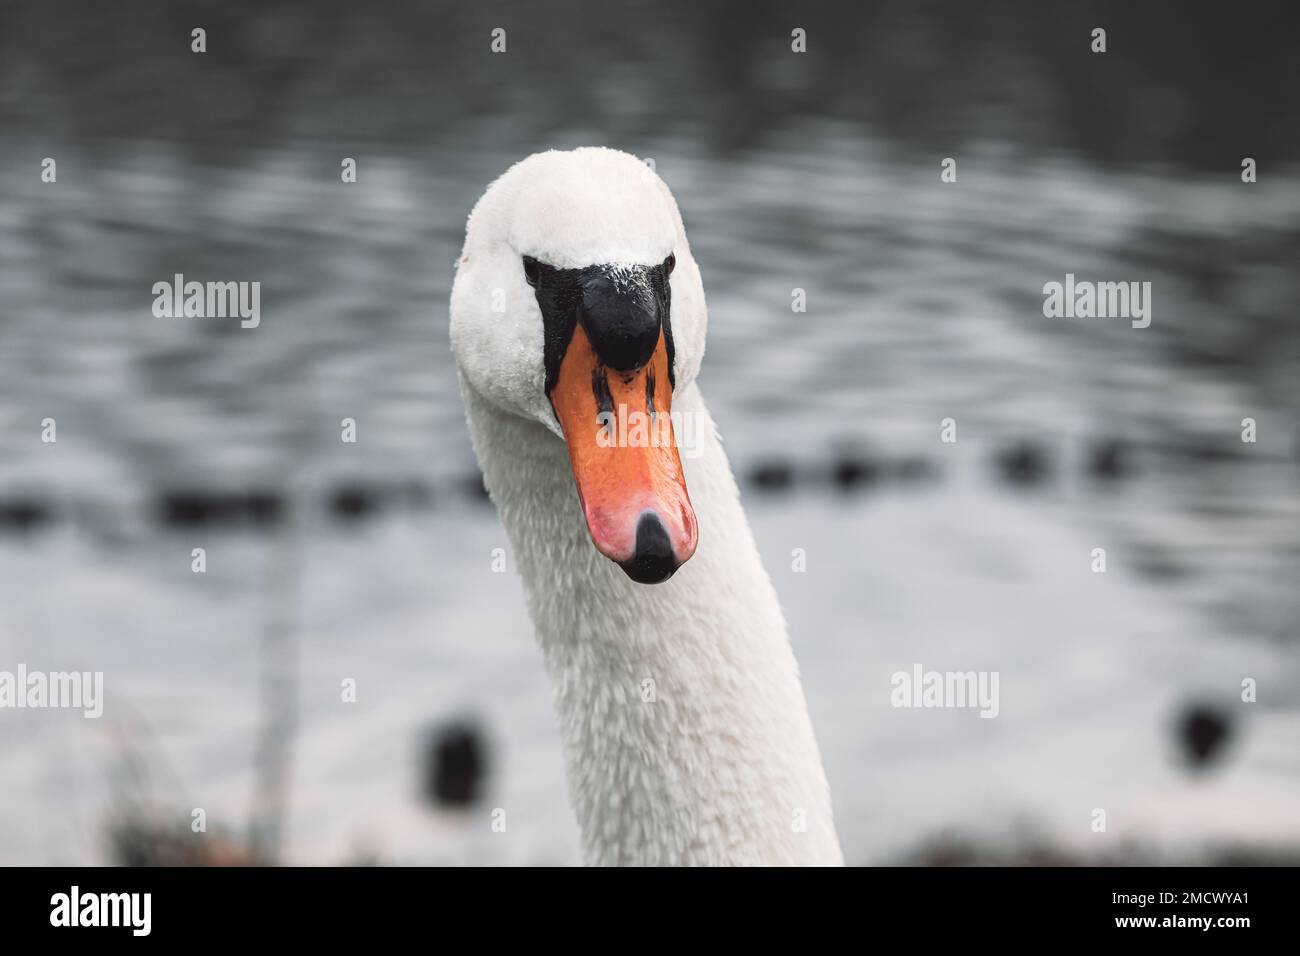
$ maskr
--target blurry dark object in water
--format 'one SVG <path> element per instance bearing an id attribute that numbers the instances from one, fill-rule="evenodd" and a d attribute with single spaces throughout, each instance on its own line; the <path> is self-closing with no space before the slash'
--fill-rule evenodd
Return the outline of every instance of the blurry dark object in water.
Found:
<path id="1" fill-rule="evenodd" d="M 1133 470 L 1131 451 L 1128 446 L 1117 440 L 1105 440 L 1094 445 L 1089 456 L 1088 471 L 1091 476 L 1099 479 L 1112 480 L 1130 476 Z"/>
<path id="2" fill-rule="evenodd" d="M 261 526 L 277 524 L 284 516 L 284 500 L 278 493 L 270 491 L 256 491 L 245 493 L 218 493 L 199 491 L 173 491 L 162 494 L 159 508 L 162 521 L 169 526 L 187 528 L 227 525 L 251 524 Z"/>
<path id="3" fill-rule="evenodd" d="M 1002 478 L 1005 482 L 1022 486 L 1036 485 L 1042 483 L 1048 476 L 1050 469 L 1046 454 L 1043 450 L 1026 441 L 1022 441 L 1000 452 L 997 458 L 997 467 Z"/>
<path id="4" fill-rule="evenodd" d="M 1131 546 L 1129 558 L 1134 568 L 1142 575 L 1153 580 L 1166 581 L 1174 581 L 1185 578 L 1190 574 L 1194 573 L 1194 569 L 1178 552 L 1148 545 L 1144 543 L 1138 543 Z"/>
<path id="5" fill-rule="evenodd" d="M 1172 451 L 1177 456 L 1196 463 L 1205 463 L 1209 464 L 1233 462 L 1243 457 L 1244 442 L 1226 443 L 1210 438 L 1202 438 L 1175 447 Z"/>
<path id="6" fill-rule="evenodd" d="M 339 484 L 330 497 L 328 506 L 332 517 L 348 523 L 375 517 L 387 506 L 405 504 L 414 509 L 423 509 L 429 507 L 433 500 L 432 490 L 424 483 L 414 480 L 403 482 L 374 484 L 357 479 Z"/>
<path id="7" fill-rule="evenodd" d="M 425 755 L 424 796 L 435 807 L 464 808 L 476 802 L 482 794 L 487 768 L 487 744 L 483 734 L 476 724 L 466 720 L 448 724 L 435 730 L 430 738 Z"/>
<path id="8" fill-rule="evenodd" d="M 245 505 L 253 523 L 260 525 L 268 525 L 278 523 L 282 515 L 283 507 L 283 500 L 278 494 L 270 492 L 252 492 L 245 498 Z"/>
<path id="9" fill-rule="evenodd" d="M 337 518 L 352 521 L 365 517 L 369 512 L 377 509 L 379 503 L 375 494 L 357 484 L 350 484 L 337 489 L 332 496 L 330 505 L 332 514 Z"/>
<path id="10" fill-rule="evenodd" d="M 1080 859 L 1040 838 L 1021 837 L 1006 845 L 982 843 L 972 838 L 949 832 L 941 832 L 924 842 L 900 861 L 904 865 L 928 867 L 948 867 L 1001 865 L 1053 867 L 1086 865 L 1089 861 Z"/>
<path id="11" fill-rule="evenodd" d="M 874 484 L 879 474 L 879 467 L 873 462 L 861 457 L 841 457 L 832 466 L 831 479 L 834 486 L 841 491 L 852 491 L 868 485 Z"/>
<path id="12" fill-rule="evenodd" d="M 464 484 L 466 492 L 473 498 L 481 502 L 486 502 L 490 500 L 489 494 L 481 474 L 477 473 L 466 478 Z"/>
<path id="13" fill-rule="evenodd" d="M 432 489 L 426 484 L 417 480 L 410 480 L 404 484 L 404 495 L 409 506 L 414 509 L 425 509 L 432 505 L 434 497 Z"/>
<path id="14" fill-rule="evenodd" d="M 1300 860 L 1300 846 L 1283 844 L 1272 846 L 1216 843 L 1200 847 L 1188 846 L 1172 849 L 1127 839 L 1117 844 L 1105 843 L 1090 851 L 1076 846 L 1064 846 L 1041 834 L 1015 833 L 997 837 L 967 835 L 943 831 L 921 842 L 898 858 L 867 862 L 911 866 L 1130 866 L 1295 866 Z"/>
<path id="15" fill-rule="evenodd" d="M 788 490 L 793 481 L 793 472 L 789 465 L 783 462 L 772 461 L 759 464 L 751 470 L 749 478 L 751 484 L 760 490 L 767 492 Z"/>
<path id="16" fill-rule="evenodd" d="M 51 521 L 53 516 L 52 510 L 41 502 L 29 499 L 20 499 L 0 503 L 0 531 L 15 531 L 21 534 L 25 534 Z"/>
<path id="17" fill-rule="evenodd" d="M 900 482 L 906 484 L 917 484 L 934 480 L 937 476 L 937 472 L 932 463 L 923 458 L 917 457 L 904 457 L 896 462 L 893 467 L 894 476 Z"/>
<path id="18" fill-rule="evenodd" d="M 1222 756 L 1222 748 L 1231 736 L 1231 719 L 1225 711 L 1203 704 L 1192 704 L 1187 707 L 1178 719 L 1177 733 L 1187 764 L 1194 769 L 1206 769 Z"/>

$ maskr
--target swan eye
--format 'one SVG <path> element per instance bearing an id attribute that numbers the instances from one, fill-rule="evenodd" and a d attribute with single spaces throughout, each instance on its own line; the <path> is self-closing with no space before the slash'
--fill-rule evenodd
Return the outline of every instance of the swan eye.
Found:
<path id="1" fill-rule="evenodd" d="M 530 256 L 523 256 L 523 267 L 526 280 L 530 286 L 535 288 L 540 280 L 541 270 L 540 263 L 534 258 Z"/>
<path id="2" fill-rule="evenodd" d="M 675 255 L 671 254 L 664 260 L 663 266 L 666 275 L 670 275 L 672 273 L 675 266 Z"/>

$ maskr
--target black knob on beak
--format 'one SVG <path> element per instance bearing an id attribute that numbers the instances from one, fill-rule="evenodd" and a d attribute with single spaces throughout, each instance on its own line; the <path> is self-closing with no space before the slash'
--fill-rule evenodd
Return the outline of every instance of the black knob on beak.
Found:
<path id="1" fill-rule="evenodd" d="M 630 579 L 643 584 L 654 584 L 663 582 L 672 576 L 679 566 L 674 555 L 668 534 L 660 518 L 651 511 L 645 511 L 638 520 L 634 557 L 620 565 Z"/>
<path id="2" fill-rule="evenodd" d="M 660 333 L 659 301 L 652 284 L 653 279 L 645 268 L 613 266 L 589 270 L 582 278 L 582 297 L 578 306 L 578 318 L 601 362 L 608 368 L 619 371 L 632 371 L 640 368 L 648 362 L 657 344 Z"/>

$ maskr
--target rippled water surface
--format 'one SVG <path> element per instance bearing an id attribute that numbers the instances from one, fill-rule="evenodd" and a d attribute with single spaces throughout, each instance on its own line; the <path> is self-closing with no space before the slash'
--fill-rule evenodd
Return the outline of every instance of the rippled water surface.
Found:
<path id="1" fill-rule="evenodd" d="M 1087 826 L 1093 807 L 1110 808 L 1112 838 L 1165 846 L 1300 841 L 1300 701 L 1294 624 L 1300 553 L 1300 345 L 1292 312 L 1300 296 L 1300 190 L 1292 173 L 1257 182 L 1109 169 L 987 145 L 962 158 L 958 184 L 940 186 L 935 163 L 829 122 L 806 124 L 742 153 L 707 153 L 673 137 L 644 149 L 677 196 L 708 293 L 711 320 L 702 387 L 740 474 L 751 520 L 791 625 L 849 860 L 885 860 L 945 831 L 1042 833 L 1082 853 L 1105 852 Z M 259 714 L 259 643 L 269 631 L 289 634 L 298 701 L 286 853 L 290 860 L 576 862 L 547 685 L 513 574 L 491 574 L 492 549 L 508 546 L 491 507 L 479 499 L 447 339 L 447 299 L 466 214 L 487 182 L 521 154 L 477 141 L 365 157 L 357 185 L 340 185 L 335 154 L 308 140 L 231 165 L 203 163 L 155 142 L 62 161 L 58 186 L 0 180 L 0 641 L 0 665 L 104 670 L 110 702 L 99 723 L 42 711 L 0 714 L 0 860 L 19 863 L 105 861 L 104 822 L 125 799 L 182 825 L 203 806 L 213 827 L 242 832 L 249 809 Z M 468 712 L 487 730 L 493 759 L 484 807 L 458 815 L 420 805 L 418 747 L 430 724 Z M 1001 671 L 1002 717 L 892 710 L 888 677 L 918 661 L 931 668 Z M 262 324 L 152 317 L 152 284 L 174 275 L 262 282 Z M 1153 324 L 1043 318 L 1042 285 L 1065 277 L 1152 282 Z M 1233 746 L 1214 773 L 1187 774 L 1171 727 L 1198 700 L 1230 709 Z M 490 807 L 508 808 L 513 839 L 495 839 L 483 821 Z M 190 550 L 207 548 L 209 573 L 190 573 Z M 1238 702 L 1244 677 L 1258 680 L 1259 703 Z M 358 444 L 337 440 L 345 417 L 358 421 Z M 940 420 L 956 419 L 958 442 L 940 443 Z M 58 443 L 38 441 L 45 417 L 57 419 Z M 339 681 L 358 684 L 357 704 L 339 703 Z M 1093 548 L 1107 548 L 1107 574 L 1090 572 Z M 595 135 L 573 128 L 554 145 L 579 145 Z M 1244 417 L 1257 420 L 1258 442 L 1240 441 Z M 806 550 L 807 573 L 791 570 L 792 548 Z M 790 311 L 794 288 L 806 290 L 807 312 Z"/>

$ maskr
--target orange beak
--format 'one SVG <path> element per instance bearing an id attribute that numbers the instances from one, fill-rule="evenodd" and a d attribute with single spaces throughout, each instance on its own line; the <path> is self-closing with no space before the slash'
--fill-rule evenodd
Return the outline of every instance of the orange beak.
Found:
<path id="1" fill-rule="evenodd" d="M 585 519 L 595 547 L 639 583 L 657 583 L 668 578 L 693 555 L 697 545 L 697 524 L 687 491 L 670 412 L 672 393 L 663 331 L 647 363 L 634 371 L 624 372 L 604 367 L 581 323 L 575 327 L 550 398 L 564 434 Z"/>

